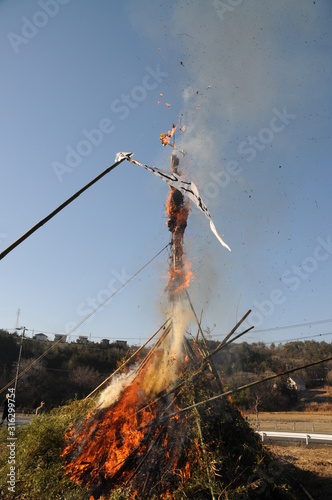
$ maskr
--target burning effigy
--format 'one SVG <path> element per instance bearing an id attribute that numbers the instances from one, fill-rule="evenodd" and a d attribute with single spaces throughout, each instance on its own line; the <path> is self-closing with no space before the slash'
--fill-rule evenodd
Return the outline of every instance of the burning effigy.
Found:
<path id="1" fill-rule="evenodd" d="M 173 152 L 171 158 L 171 172 L 166 175 L 170 190 L 166 204 L 167 226 L 171 234 L 167 291 L 169 303 L 169 318 L 165 321 L 158 340 L 141 361 L 137 360 L 111 381 L 108 387 L 98 394 L 94 409 L 84 419 L 73 426 L 67 435 L 67 445 L 62 454 L 67 474 L 74 482 L 85 487 L 89 499 L 181 499 L 254 498 L 263 491 L 268 495 L 276 494 L 283 486 L 283 478 L 279 469 L 271 467 L 271 460 L 264 451 L 258 437 L 224 393 L 223 384 L 212 357 L 223 348 L 247 315 L 239 322 L 211 354 L 199 324 L 200 340 L 185 337 L 186 327 L 194 312 L 188 293 L 188 287 L 193 275 L 185 256 L 183 240 L 189 214 L 188 192 L 210 220 L 211 228 L 214 224 L 193 182 L 181 180 L 180 157 Z M 294 498 L 291 496 L 271 496 L 271 498 Z M 221 244 L 229 248 L 214 230 Z M 131 153 L 122 153 L 131 162 Z M 164 173 L 158 169 L 158 175 L 164 177 Z M 144 168 L 152 168 L 138 162 Z"/>
<path id="2" fill-rule="evenodd" d="M 172 249 L 169 270 L 169 282 L 167 287 L 169 294 L 169 300 L 172 305 L 181 291 L 188 288 L 192 275 L 190 263 L 186 262 L 184 257 L 183 240 L 189 214 L 189 202 L 179 190 L 171 186 L 167 200 L 166 207 L 166 212 L 168 216 L 167 224 L 168 228 L 172 235 L 171 248 Z M 179 165 L 180 161 L 178 155 L 174 154 L 171 157 L 171 172 L 179 174 Z"/>

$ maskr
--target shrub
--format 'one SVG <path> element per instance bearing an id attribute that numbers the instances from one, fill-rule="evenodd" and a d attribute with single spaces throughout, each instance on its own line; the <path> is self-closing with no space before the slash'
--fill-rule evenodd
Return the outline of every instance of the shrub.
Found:
<path id="1" fill-rule="evenodd" d="M 25 427 L 17 428 L 16 435 L 16 477 L 15 498 L 22 499 L 49 499 L 82 500 L 86 498 L 86 492 L 70 480 L 65 474 L 65 469 L 61 454 L 65 446 L 65 435 L 72 423 L 85 416 L 91 405 L 92 401 L 75 401 L 68 405 L 53 410 L 47 414 L 32 418 L 31 423 Z M 0 480 L 1 488 L 0 495 L 2 499 L 13 498 L 7 489 L 8 459 L 8 450 L 5 445 L 7 437 L 7 429 L 3 428 L 1 432 L 1 439 L 0 458 Z"/>

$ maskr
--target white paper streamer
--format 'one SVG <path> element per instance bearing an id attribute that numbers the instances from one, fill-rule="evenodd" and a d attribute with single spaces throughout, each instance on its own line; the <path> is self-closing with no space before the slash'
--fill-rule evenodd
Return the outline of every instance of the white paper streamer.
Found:
<path id="1" fill-rule="evenodd" d="M 180 191 L 183 195 L 188 197 L 205 215 L 210 220 L 210 227 L 212 231 L 217 238 L 221 245 L 231 251 L 230 247 L 226 244 L 218 233 L 208 210 L 202 199 L 194 182 L 182 178 L 174 172 L 169 172 L 161 170 L 155 167 L 151 167 L 136 160 L 132 159 L 133 153 L 119 152 L 115 158 L 115 162 L 125 159 L 131 163 L 138 165 L 153 173 L 160 178 L 170 186 Z"/>

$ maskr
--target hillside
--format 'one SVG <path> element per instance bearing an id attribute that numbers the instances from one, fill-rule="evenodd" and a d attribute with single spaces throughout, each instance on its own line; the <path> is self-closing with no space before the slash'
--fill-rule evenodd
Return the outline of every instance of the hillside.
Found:
<path id="1" fill-rule="evenodd" d="M 17 389 L 17 403 L 19 409 L 28 412 L 33 411 L 39 404 L 41 400 L 45 400 L 49 408 L 56 407 L 72 399 L 80 399 L 86 396 L 137 350 L 137 346 L 128 346 L 126 342 L 102 343 L 89 342 L 84 344 L 59 342 L 38 362 L 39 357 L 54 344 L 50 341 L 39 341 L 27 338 L 23 343 L 20 373 L 33 363 L 32 367 L 19 379 Z M 306 341 L 267 346 L 263 343 L 250 344 L 246 342 L 231 344 L 217 353 L 214 359 L 214 363 L 225 386 L 230 389 L 239 387 L 246 383 L 257 380 L 265 376 L 282 372 L 332 355 L 332 344 L 325 342 Z M 299 391 L 289 386 L 289 381 L 284 377 L 238 393 L 234 395 L 234 401 L 242 410 L 255 409 L 262 411 L 277 411 L 293 409 L 302 410 L 327 409 L 331 406 L 332 361 L 296 372 L 296 377 L 305 384 L 305 391 Z M 19 350 L 20 337 L 0 329 L 0 388 L 4 388 L 15 377 Z M 207 340 L 210 353 L 217 347 L 218 341 Z M 142 358 L 147 354 L 148 348 L 141 352 Z M 2 393 L 4 398 L 5 389 Z"/>

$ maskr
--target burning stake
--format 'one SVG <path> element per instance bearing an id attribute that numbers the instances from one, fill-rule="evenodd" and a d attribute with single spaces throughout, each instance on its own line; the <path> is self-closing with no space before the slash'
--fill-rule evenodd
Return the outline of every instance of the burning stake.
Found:
<path id="1" fill-rule="evenodd" d="M 167 226 L 172 235 L 171 246 L 172 244 L 172 254 L 169 272 L 169 280 L 167 288 L 169 296 L 170 303 L 173 303 L 177 295 L 183 290 L 187 288 L 191 279 L 192 275 L 189 264 L 184 259 L 183 242 L 184 232 L 186 228 L 189 211 L 189 200 L 184 198 L 183 194 L 176 188 L 170 186 L 170 192 L 167 200 L 166 209 L 168 217 Z M 180 161 L 178 156 L 173 153 L 171 157 L 171 171 L 179 175 L 179 165 Z"/>

